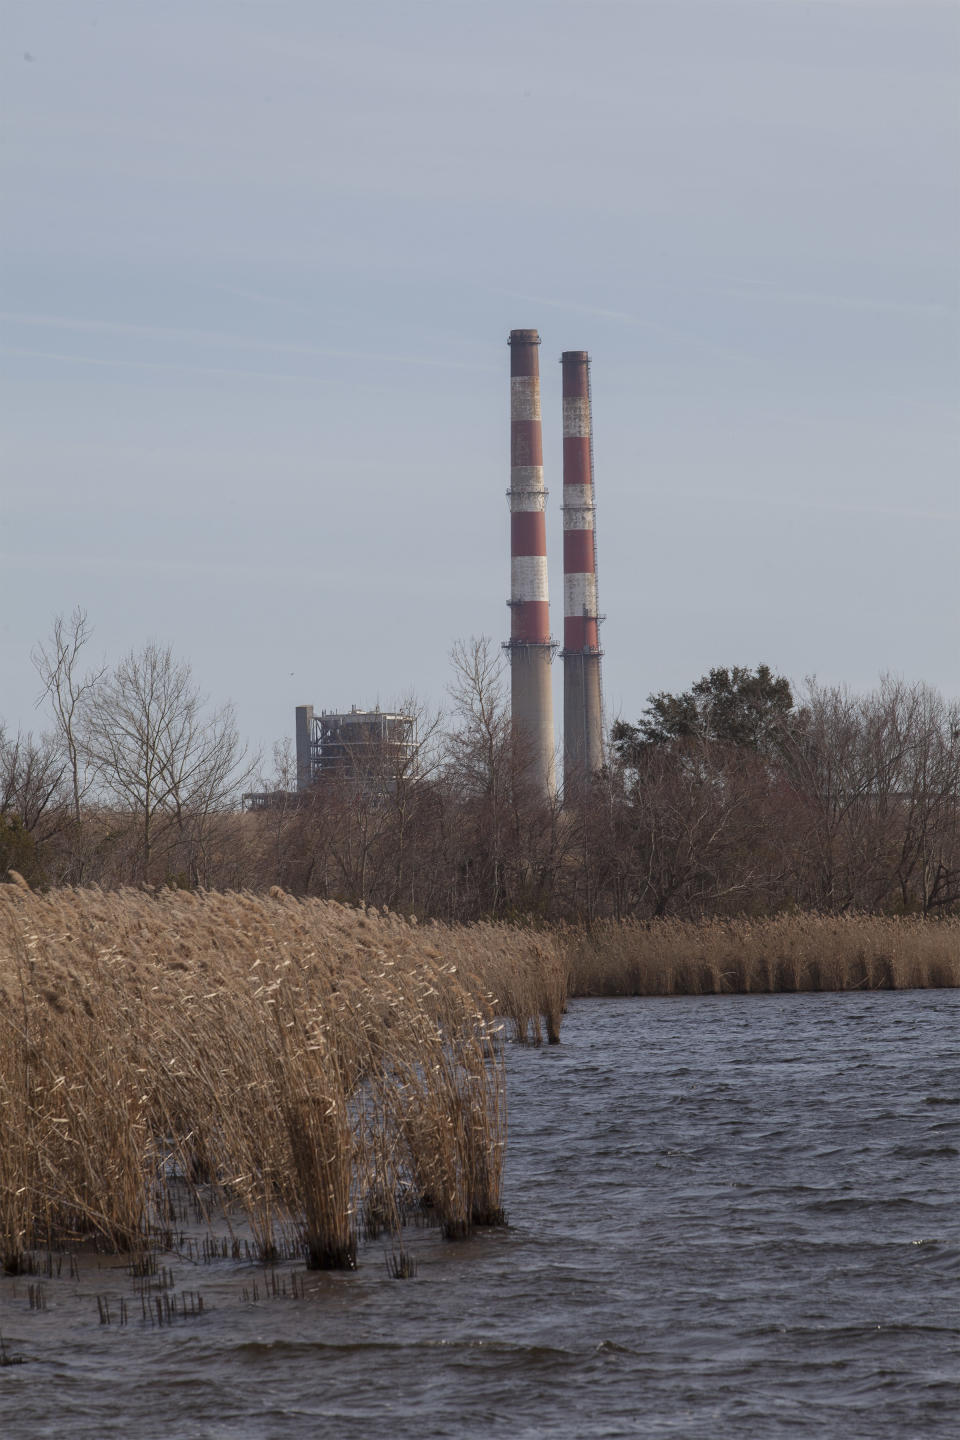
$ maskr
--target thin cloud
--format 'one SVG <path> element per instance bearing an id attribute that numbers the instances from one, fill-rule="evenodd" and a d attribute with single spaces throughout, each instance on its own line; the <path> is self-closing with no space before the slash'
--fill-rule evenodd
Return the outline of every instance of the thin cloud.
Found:
<path id="1" fill-rule="evenodd" d="M 924 316 L 944 316 L 951 314 L 951 307 L 941 302 L 925 302 L 903 301 L 871 296 L 810 291 L 796 291 L 777 287 L 773 282 L 757 280 L 724 289 L 723 293 L 738 299 L 796 305 L 810 305 L 841 310 L 900 313 Z"/>
<path id="2" fill-rule="evenodd" d="M 748 352 L 733 346 L 721 344 L 676 325 L 659 322 L 647 316 L 639 316 L 634 313 L 603 308 L 569 300 L 527 295 L 510 291 L 498 290 L 490 292 L 531 304 L 595 316 L 604 319 L 610 319 L 653 332 L 684 343 L 693 348 L 721 358 L 752 362 L 755 357 Z"/>
<path id="3" fill-rule="evenodd" d="M 713 491 L 690 489 L 669 491 L 669 498 L 745 505 L 752 507 L 762 506 L 836 514 L 871 515 L 893 519 L 955 523 L 960 522 L 960 510 L 926 510 L 913 507 L 879 505 L 868 502 L 821 500 L 782 495 L 736 493 L 718 489 Z"/>
<path id="4" fill-rule="evenodd" d="M 472 370 L 486 370 L 490 367 L 448 358 L 439 358 L 407 353 L 353 351 L 334 347 L 317 346 L 302 342 L 259 339 L 223 332 L 66 317 L 2 311 L 0 321 L 32 327 L 95 335 L 99 334 L 121 338 L 132 337 L 160 343 L 174 342 L 218 346 L 316 358 L 348 359 L 365 362 L 385 362 L 432 368 Z"/>
<path id="5" fill-rule="evenodd" d="M 249 566 L 244 562 L 223 562 L 208 557 L 195 561 L 172 558 L 165 554 L 160 559 L 139 553 L 135 556 L 112 552 L 99 554 L 71 552 L 68 557 L 53 549 L 31 553 L 20 551 L 0 551 L 0 562 L 5 570 L 35 573 L 47 570 L 62 575 L 66 563 L 72 572 L 96 576 L 153 574 L 166 581 L 175 576 L 243 582 L 249 578 Z M 258 577 L 289 588 L 316 591 L 318 582 L 316 569 L 308 566 L 268 565 L 258 569 Z M 348 568 L 336 571 L 324 566 L 324 584 L 332 586 L 349 582 L 353 572 Z"/>
<path id="6" fill-rule="evenodd" d="M 83 354 L 42 351 L 21 347 L 0 347 L 0 355 L 48 360 L 56 363 L 77 364 L 108 369 L 126 369 L 130 368 L 208 376 L 251 378 L 261 380 L 294 381 L 313 381 L 313 377 L 304 373 L 265 371 L 208 366 L 200 366 L 174 361 L 149 361 L 128 358 L 108 359 Z"/>
<path id="7" fill-rule="evenodd" d="M 507 298 L 531 304 L 583 313 L 599 317 L 619 320 L 629 323 L 637 323 L 637 318 L 634 314 L 620 310 L 608 309 L 573 301 L 534 296 L 507 290 L 497 290 L 492 292 Z"/>
<path id="8" fill-rule="evenodd" d="M 302 305 L 285 298 L 239 287 L 217 283 L 214 288 L 221 293 L 245 300 L 252 301 L 257 304 L 284 310 L 299 315 L 304 315 L 311 313 Z"/>

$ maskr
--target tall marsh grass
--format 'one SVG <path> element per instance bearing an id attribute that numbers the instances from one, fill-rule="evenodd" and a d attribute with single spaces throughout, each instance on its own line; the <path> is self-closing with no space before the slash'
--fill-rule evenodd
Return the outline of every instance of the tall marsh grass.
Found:
<path id="1" fill-rule="evenodd" d="M 520 1040 L 556 1039 L 565 997 L 565 963 L 553 939 L 503 927 L 450 928 L 283 895 L 73 890 L 36 894 L 14 884 L 0 886 L 0 1265 L 16 1273 L 30 1249 L 88 1239 L 133 1252 L 168 1231 L 185 1184 L 198 1210 L 244 1221 L 265 1261 L 296 1247 L 315 1268 L 350 1268 L 361 1236 L 396 1232 L 414 1208 L 431 1216 L 450 1239 L 502 1219 L 501 1190 L 506 1124 L 501 1020 L 507 1016 Z"/>
<path id="2" fill-rule="evenodd" d="M 411 1214 L 434 1221 L 451 1240 L 501 1220 L 505 1136 L 504 1021 L 521 1042 L 557 1041 L 568 992 L 575 995 L 683 994 L 953 986 L 960 984 L 960 921 L 793 915 L 773 919 L 599 923 L 589 931 L 533 931 L 489 924 L 450 928 L 283 894 L 66 890 L 42 893 L 0 884 L 0 1266 L 15 1274 L 36 1248 L 86 1241 L 134 1252 L 170 1235 L 186 1189 L 196 1212 L 246 1226 L 256 1252 L 267 1262 L 296 1250 L 314 1268 L 350 1268 L 360 1239 L 397 1235 Z"/>
<path id="3" fill-rule="evenodd" d="M 655 995 L 955 987 L 960 985 L 960 919 L 895 918 L 861 915 L 835 917 L 797 914 L 771 918 L 692 921 L 601 922 L 588 931 L 568 931 L 563 939 L 569 967 L 569 988 L 572 995 Z"/>

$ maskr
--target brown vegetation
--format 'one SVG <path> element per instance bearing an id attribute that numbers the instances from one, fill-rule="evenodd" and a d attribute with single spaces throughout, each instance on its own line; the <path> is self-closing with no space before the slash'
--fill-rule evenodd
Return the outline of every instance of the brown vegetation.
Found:
<path id="1" fill-rule="evenodd" d="M 297 1246 L 313 1267 L 350 1267 L 360 1233 L 397 1232 L 411 1208 L 425 1208 L 451 1239 L 500 1220 L 505 1118 L 500 1012 L 513 1020 L 519 1037 L 539 1041 L 541 1020 L 555 1039 L 564 996 L 564 966 L 555 942 L 494 925 L 463 931 L 286 896 L 137 891 L 60 890 L 41 895 L 9 883 L 0 890 L 0 1258 L 14 1272 L 34 1247 L 88 1238 L 133 1251 L 170 1229 L 173 1189 L 186 1185 L 200 1209 L 244 1218 L 264 1260 Z"/>
<path id="2" fill-rule="evenodd" d="M 567 932 L 565 940 L 571 995 L 662 995 L 960 987 L 960 920 L 929 921 L 919 917 L 899 918 L 862 915 L 835 917 L 797 914 L 766 919 L 715 919 L 697 923 L 675 920 L 600 922 L 589 931 Z"/>
<path id="3" fill-rule="evenodd" d="M 68 889 L 37 894 L 19 877 L 0 890 L 0 1264 L 15 1273 L 35 1248 L 88 1239 L 131 1252 L 169 1234 L 185 1186 L 199 1212 L 246 1222 L 256 1251 L 266 1261 L 298 1250 L 314 1268 L 351 1267 L 361 1238 L 398 1235 L 412 1212 L 428 1216 L 452 1240 L 502 1220 L 501 1184 L 506 1125 L 500 1015 L 522 1041 L 556 1040 L 567 995 L 684 994 L 957 986 L 960 982 L 960 920 L 792 914 L 768 919 L 613 921 L 543 931 L 483 923 L 455 927 L 288 895 L 137 890 Z"/>
<path id="4" fill-rule="evenodd" d="M 55 726 L 41 739 L 0 734 L 0 873 L 14 867 L 34 886 L 96 883 L 109 888 L 141 882 L 187 888 L 268 890 L 274 884 L 300 896 L 382 907 L 451 922 L 683 918 L 773 915 L 787 911 L 943 915 L 960 908 L 960 706 L 927 687 L 887 678 L 868 696 L 810 684 L 800 698 L 766 667 L 712 671 L 687 693 L 654 695 L 639 725 L 615 724 L 606 770 L 569 785 L 562 805 L 543 802 L 511 730 L 499 653 L 483 640 L 455 648 L 450 716 L 419 714 L 413 743 L 322 773 L 308 790 L 298 790 L 294 759 L 279 746 L 255 809 L 243 812 L 238 793 L 253 784 L 230 707 L 208 711 L 187 667 L 157 645 L 130 654 L 112 669 L 81 675 L 78 669 L 88 635 L 81 611 L 36 656 Z"/>

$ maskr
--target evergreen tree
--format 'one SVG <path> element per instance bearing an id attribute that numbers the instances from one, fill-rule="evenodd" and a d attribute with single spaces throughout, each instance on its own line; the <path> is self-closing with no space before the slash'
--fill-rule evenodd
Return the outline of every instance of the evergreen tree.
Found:
<path id="1" fill-rule="evenodd" d="M 796 715 L 790 681 L 775 674 L 768 666 L 760 663 L 755 670 L 739 666 L 714 668 L 683 693 L 660 692 L 647 698 L 649 702 L 636 726 L 620 720 L 613 728 L 612 738 L 615 751 L 622 764 L 635 764 L 646 747 L 668 745 L 692 739 L 748 748 L 762 753 L 774 748 Z"/>

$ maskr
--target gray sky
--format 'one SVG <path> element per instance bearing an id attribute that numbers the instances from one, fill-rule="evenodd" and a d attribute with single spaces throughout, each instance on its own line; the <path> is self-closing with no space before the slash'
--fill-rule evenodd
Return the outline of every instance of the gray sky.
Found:
<path id="1" fill-rule="evenodd" d="M 92 659 L 155 639 L 171 643 L 215 701 L 235 700 L 242 731 L 264 748 L 291 730 L 294 705 L 389 704 L 408 689 L 437 704 L 448 680 L 448 651 L 457 637 L 508 635 L 508 330 L 540 328 L 554 635 L 562 637 L 559 352 L 587 347 L 593 356 L 599 571 L 608 716 L 636 717 L 650 691 L 683 688 L 713 665 L 768 663 L 789 676 L 871 687 L 885 669 L 960 696 L 955 569 L 960 505 L 960 7 L 931 0 L 483 0 L 354 0 L 3 0 L 0 159 L 5 214 L 0 371 L 4 391 L 0 525 L 0 719 L 38 728 L 30 650 L 58 612 L 84 605 L 96 630 Z"/>

